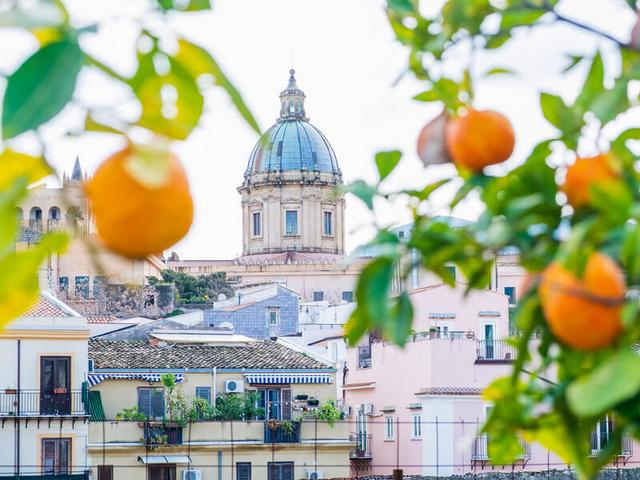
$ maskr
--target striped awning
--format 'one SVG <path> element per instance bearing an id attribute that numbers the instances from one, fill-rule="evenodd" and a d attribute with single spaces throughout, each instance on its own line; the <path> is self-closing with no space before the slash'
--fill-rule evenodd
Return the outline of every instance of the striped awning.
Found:
<path id="1" fill-rule="evenodd" d="M 245 377 L 246 381 L 250 384 L 328 384 L 332 383 L 331 375 L 327 374 L 246 374 Z"/>
<path id="2" fill-rule="evenodd" d="M 88 376 L 88 382 L 90 386 L 94 386 L 106 380 L 141 380 L 151 382 L 161 382 L 161 374 L 141 373 L 112 373 L 100 374 L 90 373 Z M 176 384 L 184 381 L 184 374 L 174 374 Z"/>

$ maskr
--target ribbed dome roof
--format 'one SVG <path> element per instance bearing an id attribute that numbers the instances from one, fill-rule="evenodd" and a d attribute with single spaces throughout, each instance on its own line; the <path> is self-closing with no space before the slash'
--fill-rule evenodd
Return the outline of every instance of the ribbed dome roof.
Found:
<path id="1" fill-rule="evenodd" d="M 325 136 L 314 126 L 309 123 L 305 115 L 304 104 L 305 94 L 297 88 L 293 70 L 291 70 L 288 87 L 280 95 L 282 105 L 279 119 L 276 124 L 271 127 L 256 144 L 251 154 L 245 175 L 260 173 L 288 171 L 315 171 L 339 175 L 340 171 L 334 151 Z"/>

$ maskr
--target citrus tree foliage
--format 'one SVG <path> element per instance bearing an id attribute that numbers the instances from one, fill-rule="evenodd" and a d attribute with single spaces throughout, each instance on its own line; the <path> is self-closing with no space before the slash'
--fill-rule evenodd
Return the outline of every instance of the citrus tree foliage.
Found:
<path id="1" fill-rule="evenodd" d="M 132 75 L 123 75 L 91 54 L 83 45 L 84 40 L 91 40 L 109 20 L 92 25 L 82 25 L 79 19 L 71 18 L 63 0 L 9 0 L 0 2 L 0 28 L 20 29 L 31 33 L 38 43 L 38 48 L 23 59 L 19 66 L 7 75 L 2 98 L 0 157 L 0 325 L 5 323 L 25 311 L 38 295 L 37 269 L 49 253 L 63 251 L 67 238 L 63 233 L 48 234 L 33 248 L 16 252 L 15 243 L 20 232 L 16 220 L 16 207 L 26 198 L 28 185 L 54 173 L 46 158 L 46 146 L 40 133 L 43 126 L 56 118 L 61 111 L 70 105 L 84 116 L 83 126 L 68 133 L 76 135 L 94 132 L 121 136 L 131 143 L 133 135 L 138 142 L 151 142 L 155 151 L 169 150 L 171 141 L 185 140 L 199 123 L 204 109 L 206 91 L 215 86 L 224 89 L 240 114 L 253 129 L 259 132 L 258 124 L 238 91 L 215 59 L 206 49 L 173 31 L 169 21 L 172 17 L 211 9 L 210 0 L 149 0 L 148 7 L 137 20 L 139 27 L 136 40 L 130 47 L 137 58 L 137 69 Z M 74 95 L 79 78 L 88 70 L 94 70 L 128 93 L 129 109 L 108 108 L 95 109 L 78 101 Z M 29 155 L 16 151 L 14 147 L 23 135 L 40 142 L 42 147 L 41 155 Z M 152 178 L 163 162 L 157 161 L 140 166 Z"/>
<path id="2" fill-rule="evenodd" d="M 171 283 L 175 285 L 178 295 L 178 302 L 189 303 L 201 303 L 217 301 L 220 294 L 224 294 L 227 298 L 233 296 L 233 288 L 228 280 L 225 272 L 219 272 L 197 276 L 190 275 L 182 272 L 177 272 L 167 269 L 160 271 L 161 280 L 154 276 L 147 277 L 147 281 L 152 285 L 160 283 Z"/>
<path id="3" fill-rule="evenodd" d="M 367 331 L 377 330 L 399 345 L 405 344 L 412 325 L 412 305 L 405 291 L 390 297 L 395 277 L 407 277 L 416 265 L 435 273 L 446 283 L 454 284 L 447 265 L 454 265 L 464 274 L 469 290 L 489 287 L 497 249 L 517 246 L 523 267 L 533 274 L 527 294 L 520 301 L 514 320 L 519 333 L 512 341 L 518 352 L 511 377 L 496 380 L 484 393 L 495 405 L 484 429 L 489 435 L 491 460 L 497 464 L 510 464 L 521 452 L 517 434 L 540 443 L 559 454 L 564 461 L 574 465 L 581 478 L 591 478 L 620 451 L 623 433 L 640 438 L 640 358 L 633 347 L 640 342 L 640 316 L 636 286 L 640 283 L 640 198 L 637 151 L 640 128 L 618 129 L 615 119 L 638 106 L 637 80 L 640 76 L 639 27 L 635 27 L 630 43 L 629 32 L 620 32 L 620 39 L 598 31 L 598 26 L 587 26 L 559 12 L 560 2 L 553 0 L 449 0 L 431 16 L 422 15 L 417 0 L 387 0 L 388 19 L 398 40 L 408 50 L 408 68 L 426 87 L 414 97 L 417 102 L 439 102 L 451 117 L 473 105 L 475 77 L 469 67 L 474 52 L 501 49 L 517 29 L 535 29 L 558 21 L 592 33 L 609 43 L 607 63 L 600 52 L 569 58 L 569 67 L 589 64 L 581 88 L 570 99 L 548 92 L 540 92 L 540 106 L 545 119 L 555 128 L 555 134 L 532 148 L 520 165 L 504 175 L 495 176 L 458 167 L 456 175 L 418 189 L 382 194 L 378 185 L 357 181 L 347 188 L 372 209 L 374 199 L 400 195 L 409 199 L 415 225 L 409 237 L 401 239 L 387 229 L 380 230 L 372 244 L 380 254 L 364 268 L 356 289 L 357 307 L 347 325 L 348 340 L 354 345 Z M 560 342 L 551 332 L 542 312 L 538 289 L 539 274 L 554 260 L 579 277 L 590 252 L 601 251 L 616 260 L 626 275 L 628 293 L 623 308 L 623 331 L 614 344 L 595 351 L 577 351 Z M 598 145 L 598 153 L 609 153 L 620 180 L 601 188 L 591 188 L 591 204 L 571 209 L 558 186 L 567 168 L 580 153 L 582 142 Z M 427 214 L 432 196 L 448 183 L 460 184 L 450 205 L 451 209 L 473 192 L 483 204 L 478 222 L 456 228 Z M 615 429 L 603 449 L 592 459 L 588 437 L 606 414 L 615 420 Z M 400 161 L 401 152 L 387 151 L 375 155 L 381 183 Z M 461 69 L 443 68 L 449 58 L 469 59 Z M 635 19 L 636 0 L 618 3 Z M 508 69 L 496 68 L 482 75 L 507 74 Z M 602 1 L 603 18 L 610 5 Z"/>

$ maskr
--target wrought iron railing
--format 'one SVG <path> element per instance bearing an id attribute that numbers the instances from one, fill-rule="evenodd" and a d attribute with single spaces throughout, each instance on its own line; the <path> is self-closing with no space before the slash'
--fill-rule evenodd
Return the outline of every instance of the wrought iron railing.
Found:
<path id="1" fill-rule="evenodd" d="M 300 422 L 288 420 L 282 421 L 272 421 L 264 421 L 264 443 L 300 443 Z"/>
<path id="2" fill-rule="evenodd" d="M 25 478 L 32 480 L 89 480 L 90 475 L 88 471 L 82 471 L 84 472 L 66 473 L 31 473 L 9 474 L 0 474 L 0 479 L 5 480 L 19 480 Z"/>
<path id="3" fill-rule="evenodd" d="M 163 425 L 157 425 L 152 422 L 145 422 L 144 427 L 144 437 L 145 445 L 155 447 L 169 445 L 181 445 L 183 442 L 183 427 L 172 425 L 171 426 Z"/>
<path id="4" fill-rule="evenodd" d="M 515 358 L 517 349 L 506 340 L 477 340 L 477 360 L 482 361 L 513 361 Z"/>
<path id="5" fill-rule="evenodd" d="M 611 432 L 598 432 L 600 433 L 592 432 L 589 437 L 591 455 L 597 455 L 605 448 L 610 441 L 611 436 Z M 631 456 L 633 453 L 633 440 L 627 435 L 623 435 L 621 439 L 621 447 L 618 456 Z"/>
<path id="6" fill-rule="evenodd" d="M 355 447 L 351 449 L 349 453 L 349 457 L 353 459 L 368 459 L 372 458 L 371 445 L 372 438 L 370 434 L 360 432 L 358 433 L 351 433 L 349 438 L 351 443 L 355 443 Z"/>
<path id="7" fill-rule="evenodd" d="M 76 415 L 87 415 L 87 410 L 86 393 L 81 390 L 71 390 L 59 389 L 49 392 L 34 390 L 17 390 L 8 388 L 0 392 L 0 416 L 53 416 Z"/>

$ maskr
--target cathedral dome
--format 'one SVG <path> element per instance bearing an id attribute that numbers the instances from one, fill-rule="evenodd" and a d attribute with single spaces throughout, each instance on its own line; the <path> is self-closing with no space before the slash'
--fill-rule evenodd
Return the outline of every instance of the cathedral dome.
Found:
<path id="1" fill-rule="evenodd" d="M 334 151 L 326 138 L 319 129 L 309 123 L 305 115 L 304 104 L 305 94 L 297 87 L 293 69 L 291 70 L 288 87 L 280 94 L 281 104 L 281 111 L 277 123 L 270 128 L 257 143 L 251 154 L 245 175 L 289 171 L 303 171 L 329 173 L 339 176 L 341 174 Z"/>

